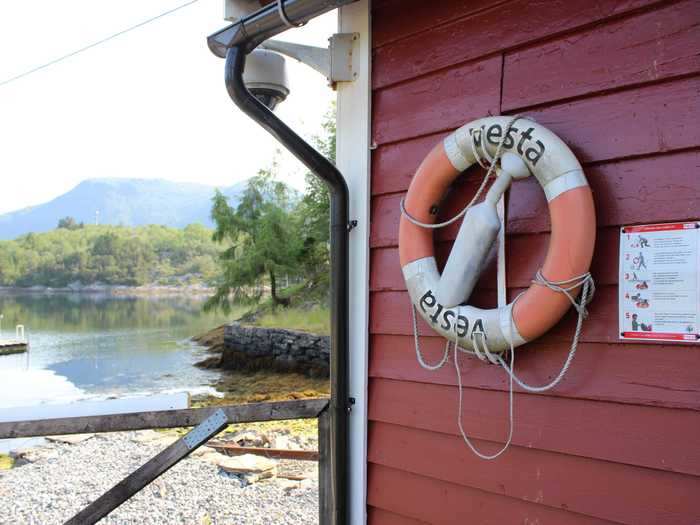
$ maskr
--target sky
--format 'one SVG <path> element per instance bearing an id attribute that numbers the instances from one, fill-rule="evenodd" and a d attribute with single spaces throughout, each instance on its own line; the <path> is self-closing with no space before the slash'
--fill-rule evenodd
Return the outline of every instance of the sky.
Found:
<path id="1" fill-rule="evenodd" d="M 236 108 L 228 96 L 223 82 L 224 62 L 209 52 L 205 37 L 230 23 L 223 19 L 223 0 L 201 0 L 194 4 L 97 47 L 11 83 L 0 86 L 0 214 L 49 201 L 76 186 L 81 181 L 93 178 L 157 178 L 225 187 L 254 175 L 258 169 L 268 167 L 280 145 L 268 134 Z M 183 0 L 125 0 L 121 2 L 102 0 L 33 0 L 3 0 L 0 4 L 0 82 L 186 2 Z M 287 59 L 292 94 L 275 112 L 307 140 L 321 132 L 321 121 L 336 96 L 321 75 L 291 59 Z M 287 31 L 277 38 L 324 47 L 337 25 L 337 14 L 332 11 L 301 28 Z M 287 152 L 280 151 L 281 178 L 297 188 L 303 188 L 303 166 Z"/>

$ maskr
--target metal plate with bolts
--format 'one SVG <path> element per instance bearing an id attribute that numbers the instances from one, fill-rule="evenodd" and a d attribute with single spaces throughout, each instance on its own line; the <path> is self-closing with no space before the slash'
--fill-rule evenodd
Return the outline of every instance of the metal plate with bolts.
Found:
<path id="1" fill-rule="evenodd" d="M 183 440 L 188 449 L 191 450 L 195 448 L 210 438 L 211 435 L 227 423 L 227 417 L 224 411 L 219 409 L 211 415 L 186 435 L 184 436 Z"/>

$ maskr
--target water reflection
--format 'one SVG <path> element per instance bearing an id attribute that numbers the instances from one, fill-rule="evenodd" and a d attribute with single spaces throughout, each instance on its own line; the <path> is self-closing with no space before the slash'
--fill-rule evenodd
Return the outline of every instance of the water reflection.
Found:
<path id="1" fill-rule="evenodd" d="M 152 392 L 187 390 L 195 393 L 216 379 L 215 373 L 194 368 L 192 364 L 203 357 L 203 350 L 194 348 L 186 339 L 225 322 L 226 318 L 219 314 L 205 314 L 200 310 L 204 299 L 193 297 L 167 297 L 133 298 L 79 294 L 0 295 L 0 313 L 4 314 L 2 325 L 5 335 L 17 324 L 25 324 L 31 345 L 28 366 L 26 355 L 0 356 L 0 372 L 11 370 L 21 379 L 11 388 L 22 390 L 23 395 L 37 389 L 42 380 L 26 371 L 45 370 L 67 380 L 83 397 L 94 397 Z M 0 407 L 7 406 L 9 395 L 0 378 Z M 35 402 L 43 402 L 43 395 L 34 398 Z"/>

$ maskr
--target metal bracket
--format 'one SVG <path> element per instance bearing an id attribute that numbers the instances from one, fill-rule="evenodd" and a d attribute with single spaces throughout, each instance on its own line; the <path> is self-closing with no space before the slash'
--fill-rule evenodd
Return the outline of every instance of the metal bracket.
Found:
<path id="1" fill-rule="evenodd" d="M 314 69 L 326 77 L 333 88 L 337 82 L 346 81 L 353 81 L 357 76 L 356 58 L 358 54 L 353 52 L 354 48 L 359 40 L 359 33 L 340 33 L 332 35 L 329 39 L 329 47 L 325 48 L 300 44 L 278 40 L 268 40 L 260 44 L 261 48 L 267 49 L 295 59 Z"/>
<path id="2" fill-rule="evenodd" d="M 329 80 L 331 84 L 342 81 L 354 81 L 358 74 L 355 57 L 358 53 L 353 53 L 354 48 L 359 40 L 359 33 L 338 33 L 331 36 L 329 40 L 330 60 L 330 73 Z"/>
<path id="3" fill-rule="evenodd" d="M 358 221 L 356 220 L 350 220 L 348 223 L 347 227 L 348 231 L 350 231 L 357 227 L 358 223 Z"/>
<path id="4" fill-rule="evenodd" d="M 182 438 L 185 444 L 189 450 L 196 448 L 208 440 L 213 434 L 217 433 L 221 428 L 227 424 L 227 417 L 224 411 L 219 409 Z"/>

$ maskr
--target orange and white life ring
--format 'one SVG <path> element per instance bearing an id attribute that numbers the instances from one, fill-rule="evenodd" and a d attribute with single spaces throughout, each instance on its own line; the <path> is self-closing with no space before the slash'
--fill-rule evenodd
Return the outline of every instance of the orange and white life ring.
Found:
<path id="1" fill-rule="evenodd" d="M 420 315 L 435 331 L 464 348 L 478 351 L 474 344 L 474 333 L 480 333 L 485 339 L 491 352 L 501 352 L 521 345 L 542 335 L 557 323 L 572 304 L 572 299 L 553 287 L 534 284 L 509 305 L 493 309 L 482 309 L 462 304 L 443 304 L 439 301 L 441 278 L 434 256 L 432 229 L 421 227 L 418 223 L 431 224 L 435 222 L 435 210 L 456 177 L 484 156 L 492 158 L 497 155 L 497 150 L 517 155 L 542 186 L 548 202 L 551 221 L 551 234 L 549 247 L 541 272 L 544 282 L 565 285 L 588 273 L 594 249 L 596 224 L 592 194 L 580 163 L 564 142 L 545 127 L 524 118 L 488 117 L 471 122 L 456 130 L 434 147 L 420 165 L 409 187 L 400 224 L 399 241 L 400 263 L 411 300 Z M 467 248 L 471 237 L 477 238 L 475 247 L 484 253 L 484 240 L 477 235 L 481 223 L 475 219 L 472 225 L 475 231 L 465 232 Z M 481 269 L 471 261 L 465 273 L 474 283 Z M 578 284 L 565 289 L 578 294 Z M 454 258 L 459 266 L 462 254 L 453 254 Z M 441 289 L 450 289 L 455 281 L 449 281 Z M 507 187 L 508 179 L 500 190 Z"/>

